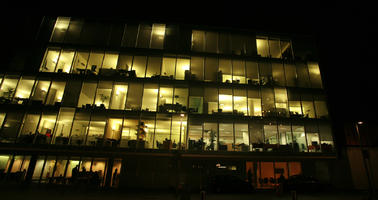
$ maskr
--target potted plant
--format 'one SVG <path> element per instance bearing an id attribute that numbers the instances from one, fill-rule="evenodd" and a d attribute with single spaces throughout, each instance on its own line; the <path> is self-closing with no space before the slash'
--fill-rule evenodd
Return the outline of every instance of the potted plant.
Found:
<path id="1" fill-rule="evenodd" d="M 208 131 L 209 136 L 210 140 L 210 144 L 207 148 L 206 146 L 206 150 L 209 150 L 214 151 L 215 149 L 215 143 L 213 143 L 217 140 L 215 139 L 216 137 L 216 133 L 215 131 L 211 129 L 211 130 Z"/>

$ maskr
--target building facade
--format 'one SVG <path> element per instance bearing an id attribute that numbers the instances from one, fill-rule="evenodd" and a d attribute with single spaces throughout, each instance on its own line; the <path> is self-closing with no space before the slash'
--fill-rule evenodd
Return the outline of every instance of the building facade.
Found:
<path id="1" fill-rule="evenodd" d="M 140 22 L 131 20 L 65 17 L 44 17 L 37 38 L 38 46 L 27 64 L 28 70 L 20 72 L 11 69 L 0 76 L 0 152 L 2 179 L 9 182 L 23 182 L 43 184 L 71 184 L 90 179 L 98 186 L 104 187 L 147 188 L 168 188 L 184 182 L 198 188 L 206 184 L 210 175 L 227 173 L 251 180 L 255 188 L 274 188 L 281 173 L 285 178 L 293 175 L 302 174 L 314 176 L 323 182 L 332 183 L 332 164 L 336 159 L 331 123 L 328 113 L 326 97 L 313 43 L 311 37 L 277 33 L 186 24 L 179 24 L 152 21 Z"/>

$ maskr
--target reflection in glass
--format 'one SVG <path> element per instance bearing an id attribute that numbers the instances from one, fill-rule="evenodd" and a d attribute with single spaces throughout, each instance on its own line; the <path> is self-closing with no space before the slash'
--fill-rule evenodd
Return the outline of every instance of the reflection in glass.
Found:
<path id="1" fill-rule="evenodd" d="M 218 128 L 217 123 L 206 123 L 208 122 L 204 123 L 203 128 L 204 134 L 203 132 L 203 137 L 205 144 L 205 150 L 208 151 L 214 151 L 218 150 Z"/>
<path id="2" fill-rule="evenodd" d="M 257 89 L 249 89 L 248 92 L 248 115 L 251 116 L 262 116 L 261 102 L 260 91 Z"/>
<path id="3" fill-rule="evenodd" d="M 269 57 L 269 49 L 268 42 L 267 38 L 257 38 L 256 41 L 257 50 L 257 54 L 261 56 L 262 57 Z"/>
<path id="4" fill-rule="evenodd" d="M 172 149 L 180 149 L 180 150 L 184 148 L 186 143 L 185 141 L 187 129 L 187 119 L 185 115 L 183 114 L 179 114 L 181 115 L 174 115 L 172 118 L 172 130 L 171 137 L 172 145 Z"/>
<path id="5" fill-rule="evenodd" d="M 234 124 L 235 128 L 235 145 L 234 147 L 235 151 L 241 151 L 246 152 L 244 151 L 249 151 L 249 137 L 248 128 L 248 124 L 236 124 L 236 123 Z"/>
<path id="6" fill-rule="evenodd" d="M 193 113 L 197 113 L 202 114 L 203 110 L 203 88 L 196 88 L 192 87 L 191 89 L 190 87 L 189 105 L 189 112 Z"/>
<path id="7" fill-rule="evenodd" d="M 104 115 L 96 115 L 95 113 L 95 115 L 91 117 L 88 134 L 86 140 L 86 145 L 95 146 L 99 146 L 103 145 L 104 131 L 106 123 L 105 119 L 106 120 Z"/>
<path id="8" fill-rule="evenodd" d="M 288 41 L 284 40 L 281 40 L 280 42 L 282 58 L 288 60 L 294 59 L 293 58 L 293 53 L 291 43 L 291 41 L 287 40 Z"/>
<path id="9" fill-rule="evenodd" d="M 142 106 L 142 100 L 143 88 L 143 84 L 137 83 L 130 83 L 129 85 L 127 98 L 126 105 L 126 110 L 140 110 Z"/>
<path id="10" fill-rule="evenodd" d="M 319 95 L 314 95 L 314 102 L 316 114 L 317 118 L 328 118 L 328 110 L 325 95 L 321 94 L 317 94 Z"/>
<path id="11" fill-rule="evenodd" d="M 125 71 L 130 71 L 131 69 L 133 56 L 132 55 L 128 55 L 123 53 L 121 53 L 118 59 L 117 66 L 116 68 L 118 69 L 127 70 Z"/>
<path id="12" fill-rule="evenodd" d="M 68 140 L 70 133 L 73 120 L 75 112 L 75 108 L 68 108 L 62 107 L 60 110 L 58 117 L 54 134 L 54 142 L 52 143 L 59 144 L 68 144 Z"/>
<path id="13" fill-rule="evenodd" d="M 264 132 L 265 144 L 278 144 L 278 140 L 277 125 L 272 123 L 269 123 L 264 125 Z M 270 150 L 269 147 L 268 150 Z"/>
<path id="14" fill-rule="evenodd" d="M 289 109 L 290 115 L 291 116 L 302 116 L 302 110 L 301 105 L 300 96 L 299 92 L 291 90 L 288 90 Z"/>
<path id="15" fill-rule="evenodd" d="M 273 89 L 269 88 L 261 88 L 262 100 L 262 106 L 263 110 L 262 112 L 263 116 L 275 116 L 275 112 L 274 97 Z"/>
<path id="16" fill-rule="evenodd" d="M 298 84 L 297 86 L 299 87 L 303 87 L 308 88 L 310 87 L 310 83 L 308 69 L 306 64 L 301 62 L 297 62 L 296 64 L 296 68 Z"/>
<path id="17" fill-rule="evenodd" d="M 161 74 L 162 78 L 168 78 L 173 79 L 173 75 L 175 74 L 176 58 L 163 57 L 162 68 L 162 72 Z"/>
<path id="18" fill-rule="evenodd" d="M 44 58 L 42 63 L 40 67 L 40 71 L 43 72 L 54 72 L 59 56 L 60 52 L 60 50 L 51 49 L 47 49 L 46 53 L 45 54 L 45 58 Z"/>
<path id="19" fill-rule="evenodd" d="M 304 117 L 309 118 L 315 118 L 315 111 L 313 102 L 313 98 L 311 94 L 302 94 L 301 96 L 302 104 L 302 108 L 304 116 Z"/>
<path id="20" fill-rule="evenodd" d="M 294 152 L 305 152 L 307 151 L 306 136 L 305 138 L 304 126 L 302 125 L 294 125 L 293 123 L 292 128 L 293 140 L 293 144 Z"/>
<path id="21" fill-rule="evenodd" d="M 232 63 L 231 59 L 219 59 L 219 75 L 221 76 L 217 78 L 222 78 L 221 81 L 221 82 L 225 82 L 230 83 L 232 82 Z"/>
<path id="22" fill-rule="evenodd" d="M 205 48 L 205 33 L 204 31 L 194 30 L 192 32 L 192 43 L 191 45 L 192 51 L 203 52 Z"/>
<path id="23" fill-rule="evenodd" d="M 144 147 L 147 148 L 151 149 L 154 148 L 154 144 L 155 120 L 155 116 L 154 114 L 150 115 L 146 114 L 141 119 L 141 125 L 145 124 L 144 125 L 144 129 L 143 129 L 145 133 L 144 138 Z M 143 145 L 143 141 L 139 141 L 139 145 Z"/>
<path id="24" fill-rule="evenodd" d="M 46 140 L 44 141 L 46 144 L 50 144 L 52 139 L 55 126 L 56 120 L 56 114 L 47 114 L 43 113 L 41 119 L 39 123 L 38 132 L 41 134 L 45 136 Z"/>
<path id="25" fill-rule="evenodd" d="M 40 118 L 40 114 L 26 114 L 25 118 L 23 122 L 22 127 L 20 131 L 20 136 L 23 135 L 32 135 L 36 133 L 38 123 Z M 31 143 L 33 142 L 31 141 L 27 141 Z M 22 137 L 21 139 L 23 139 Z"/>
<path id="26" fill-rule="evenodd" d="M 333 151 L 334 147 L 334 145 L 332 133 L 331 125 L 327 123 L 320 123 L 318 124 L 320 137 L 321 144 L 321 148 L 322 152 L 329 152 Z"/>
<path id="27" fill-rule="evenodd" d="M 193 57 L 195 56 L 191 57 L 191 65 L 190 67 L 192 76 L 194 76 L 194 79 L 197 80 L 204 80 L 204 58 L 202 57 Z"/>
<path id="28" fill-rule="evenodd" d="M 234 133 L 234 128 L 232 123 L 228 124 L 224 123 L 219 123 L 219 144 L 218 151 L 231 151 L 233 150 L 234 142 L 234 138 L 233 131 Z"/>
<path id="29" fill-rule="evenodd" d="M 280 44 L 279 39 L 269 39 L 269 44 L 270 56 L 273 58 L 281 58 Z"/>
<path id="30" fill-rule="evenodd" d="M 28 99 L 30 96 L 34 83 L 34 77 L 33 79 L 29 79 L 24 77 L 22 77 L 19 82 L 17 88 L 15 95 L 15 99 L 20 105 L 23 101 L 21 100 L 25 99 Z"/>
<path id="31" fill-rule="evenodd" d="M 107 71 L 104 69 L 116 69 L 117 65 L 117 63 L 119 55 L 117 52 L 106 52 L 105 55 L 101 70 L 102 73 L 106 73 Z"/>
<path id="32" fill-rule="evenodd" d="M 107 124 L 104 138 L 113 140 L 118 141 L 121 139 L 121 135 L 123 119 L 121 118 L 109 118 L 108 120 L 108 124 Z"/>
<path id="33" fill-rule="evenodd" d="M 202 123 L 201 120 L 191 119 L 190 119 L 188 135 L 188 147 L 187 145 L 188 150 L 204 150 L 204 143 L 202 135 L 203 129 Z M 208 143 L 207 145 L 209 145 Z"/>
<path id="34" fill-rule="evenodd" d="M 6 118 L 3 123 L 2 129 L 0 129 L 0 132 L 1 136 L 0 141 L 4 143 L 9 143 L 14 142 L 17 137 L 17 134 L 21 125 L 21 121 L 22 123 L 24 113 L 22 112 L 9 112 L 8 114 L 7 112 Z"/>
<path id="35" fill-rule="evenodd" d="M 11 100 L 12 99 L 15 92 L 16 87 L 18 82 L 18 79 L 6 78 L 8 77 L 6 77 L 3 82 L 1 86 L 0 93 L 0 97 L 5 97 L 3 98 Z"/>
<path id="36" fill-rule="evenodd" d="M 82 86 L 82 88 L 79 99 L 78 104 L 77 106 L 79 107 L 86 106 L 86 104 L 92 105 L 94 103 L 94 99 L 97 85 L 97 83 L 84 82 Z"/>
<path id="37" fill-rule="evenodd" d="M 318 127 L 316 123 L 311 122 L 307 122 L 306 124 L 305 122 L 305 128 L 306 136 L 308 147 L 308 151 L 311 152 L 316 152 L 320 151 L 320 143 L 318 131 Z"/>
<path id="38" fill-rule="evenodd" d="M 71 132 L 71 136 L 70 143 L 73 145 L 80 145 L 84 144 L 84 141 L 87 134 L 89 123 L 89 118 L 90 118 L 89 114 L 82 112 L 77 112 L 74 119 L 72 128 Z"/>
<path id="39" fill-rule="evenodd" d="M 284 69 L 282 63 L 272 63 L 272 73 L 273 79 L 275 83 L 281 86 L 285 86 L 285 78 Z"/>
<path id="40" fill-rule="evenodd" d="M 104 105 L 104 106 L 107 110 L 109 107 L 110 98 L 112 90 L 112 82 L 108 81 L 100 81 L 98 85 L 96 94 L 95 105 L 98 106 Z"/>
<path id="41" fill-rule="evenodd" d="M 162 63 L 162 57 L 153 56 L 149 56 L 148 59 L 148 63 L 147 68 L 146 77 L 155 77 L 159 75 L 160 75 L 160 71 Z"/>
<path id="42" fill-rule="evenodd" d="M 222 81 L 221 77 L 218 76 L 218 59 L 213 57 L 206 57 L 205 62 L 205 75 L 204 80 L 207 81 L 215 82 L 217 81 L 221 82 Z"/>
<path id="43" fill-rule="evenodd" d="M 43 167 L 45 160 L 44 156 L 41 156 L 37 161 L 35 165 L 35 167 L 32 177 L 32 181 L 39 182 L 41 175 Z"/>
<path id="44" fill-rule="evenodd" d="M 50 89 L 47 96 L 46 103 L 46 104 L 50 105 L 54 105 L 57 102 L 61 102 L 63 97 L 66 82 L 57 81 L 53 81 L 50 87 Z"/>
<path id="45" fill-rule="evenodd" d="M 68 28 L 70 21 L 70 17 L 58 17 L 55 23 L 55 25 L 53 31 L 51 35 L 50 41 L 53 42 L 63 42 L 65 34 Z"/>
<path id="46" fill-rule="evenodd" d="M 137 36 L 138 32 L 138 25 L 136 24 L 128 24 L 124 26 L 126 27 L 125 28 L 124 33 L 122 41 L 122 47 L 135 47 L 136 45 Z"/>
<path id="47" fill-rule="evenodd" d="M 296 68 L 294 64 L 289 64 L 285 63 L 284 68 L 285 68 L 286 84 L 287 86 L 292 87 L 296 87 L 298 83 L 297 79 Z"/>
<path id="48" fill-rule="evenodd" d="M 171 116 L 161 114 L 157 116 L 156 126 L 155 133 L 155 140 L 156 146 L 160 149 L 171 149 L 172 147 L 173 141 L 171 137 Z"/>
<path id="49" fill-rule="evenodd" d="M 182 110 L 185 111 L 187 110 L 188 102 L 187 104 L 188 98 L 188 89 L 186 88 L 175 88 L 174 91 L 174 104 L 177 105 L 177 104 L 182 106 Z"/>
<path id="50" fill-rule="evenodd" d="M 135 70 L 136 76 L 140 78 L 144 78 L 145 77 L 146 67 L 146 63 L 147 57 L 145 56 L 134 56 L 134 62 L 133 60 L 132 70 Z"/>
<path id="51" fill-rule="evenodd" d="M 53 176 L 54 177 L 64 177 L 66 167 L 67 163 L 67 159 L 65 159 L 63 160 L 58 158 L 55 166 L 55 170 Z"/>
<path id="52" fill-rule="evenodd" d="M 184 80 L 185 76 L 185 73 L 188 72 L 189 72 L 190 68 L 190 59 L 179 58 L 177 59 L 176 72 L 175 79 L 180 80 Z"/>
<path id="53" fill-rule="evenodd" d="M 250 150 L 255 151 L 261 151 L 263 150 L 262 145 L 264 143 L 264 139 L 263 128 L 264 127 L 263 123 L 259 123 L 258 121 L 253 121 L 249 123 L 250 142 L 251 143 L 250 148 Z"/>
<path id="54" fill-rule="evenodd" d="M 292 147 L 293 143 L 292 138 L 291 128 L 290 124 L 279 124 L 278 126 L 279 136 L 279 144 L 282 145 L 289 145 L 289 147 Z"/>
<path id="55" fill-rule="evenodd" d="M 6 114 L 7 113 L 1 112 L 0 113 L 0 127 L 2 127 Z"/>
<path id="56" fill-rule="evenodd" d="M 34 90 L 31 96 L 31 100 L 40 101 L 44 104 L 46 98 L 47 92 L 50 86 L 50 81 L 46 81 L 38 80 L 36 84 L 35 85 Z"/>
<path id="57" fill-rule="evenodd" d="M 88 69 L 91 74 L 95 74 L 96 75 L 98 74 L 102 64 L 104 56 L 104 53 L 102 52 L 94 52 L 92 51 L 89 56 L 88 65 L 87 69 Z"/>
<path id="58" fill-rule="evenodd" d="M 234 93 L 233 100 L 234 107 L 233 109 L 235 113 L 234 114 L 248 115 L 247 114 L 247 97 L 246 90 L 242 89 L 234 89 Z"/>
<path id="59" fill-rule="evenodd" d="M 151 36 L 152 26 L 148 24 L 140 24 L 139 26 L 139 30 L 137 40 L 137 47 L 140 48 L 149 48 L 150 46 L 150 42 Z"/>
<path id="60" fill-rule="evenodd" d="M 232 90 L 230 89 L 219 89 L 219 111 L 224 112 L 233 112 L 233 107 L 232 103 L 233 101 L 232 94 Z"/>
<path id="61" fill-rule="evenodd" d="M 55 72 L 61 72 L 70 73 L 71 68 L 73 59 L 75 52 L 76 51 L 70 50 L 62 50 L 62 51 L 59 58 L 57 66 L 55 70 Z"/>
<path id="62" fill-rule="evenodd" d="M 206 39 L 205 52 L 213 53 L 217 53 L 218 47 L 218 33 L 216 32 L 206 32 Z"/>
<path id="63" fill-rule="evenodd" d="M 233 75 L 232 79 L 233 83 L 240 83 L 244 84 L 246 83 L 245 74 L 245 61 L 241 60 L 234 60 L 232 61 L 233 69 Z"/>
<path id="64" fill-rule="evenodd" d="M 142 104 L 142 110 L 150 111 L 155 112 L 157 107 L 157 102 L 158 92 L 159 94 L 158 86 L 154 84 L 145 84 L 144 87 L 143 97 Z"/>
<path id="65" fill-rule="evenodd" d="M 43 171 L 40 182 L 43 183 L 48 183 L 51 177 L 53 177 L 53 172 L 56 161 L 56 158 L 53 156 L 48 156 L 45 162 L 43 169 Z"/>
<path id="66" fill-rule="evenodd" d="M 159 94 L 159 112 L 174 112 L 174 110 L 172 106 L 170 108 L 170 106 L 173 102 L 173 88 L 164 87 L 160 87 Z"/>
<path id="67" fill-rule="evenodd" d="M 218 89 L 216 88 L 205 88 L 204 95 L 204 100 L 205 108 L 204 106 L 205 111 L 204 112 L 208 114 L 218 113 Z"/>
<path id="68" fill-rule="evenodd" d="M 89 52 L 81 51 L 77 52 L 76 52 L 73 64 L 73 68 L 72 73 L 79 74 L 84 74 L 85 70 L 86 70 L 89 56 Z M 89 66 L 88 68 L 89 70 L 91 66 Z"/>
<path id="69" fill-rule="evenodd" d="M 165 24 L 153 24 L 152 28 L 151 43 L 150 47 L 154 49 L 163 49 L 165 33 Z"/>
<path id="70" fill-rule="evenodd" d="M 136 140 L 137 136 L 137 130 L 138 120 L 134 119 L 129 119 L 125 118 L 123 122 L 122 133 L 121 137 L 121 141 L 120 146 L 123 147 L 129 147 L 129 141 L 132 140 Z"/>
<path id="71" fill-rule="evenodd" d="M 119 83 L 115 83 L 113 86 L 113 93 L 112 93 L 110 109 L 112 109 L 123 110 L 125 107 L 126 99 L 127 95 L 128 85 L 126 84 Z"/>
<path id="72" fill-rule="evenodd" d="M 322 83 L 321 76 L 318 64 L 315 62 L 309 62 L 308 65 L 309 74 L 312 87 L 315 88 L 322 88 Z"/>
<path id="73" fill-rule="evenodd" d="M 288 104 L 288 100 L 286 88 L 276 88 L 278 87 L 274 88 L 275 103 L 276 111 L 277 116 L 284 117 L 288 117 L 289 115 Z"/>

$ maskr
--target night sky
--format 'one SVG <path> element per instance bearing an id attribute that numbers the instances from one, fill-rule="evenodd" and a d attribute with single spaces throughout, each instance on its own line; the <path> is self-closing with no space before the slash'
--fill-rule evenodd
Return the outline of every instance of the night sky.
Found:
<path id="1" fill-rule="evenodd" d="M 75 1 L 75 6 L 69 5 L 58 8 L 54 6 L 45 6 L 33 5 L 15 9 L 12 14 L 3 16 L 6 26 L 11 27 L 6 29 L 9 40 L 5 47 L 12 49 L 24 46 L 32 39 L 27 32 L 36 29 L 39 24 L 31 24 L 32 20 L 42 15 L 81 15 L 120 17 L 134 19 L 161 19 L 161 20 L 181 23 L 202 24 L 240 28 L 248 28 L 291 33 L 302 33 L 314 35 L 318 44 L 320 65 L 324 74 L 323 78 L 329 99 L 330 109 L 333 120 L 338 124 L 348 121 L 359 120 L 376 121 L 378 112 L 376 99 L 377 91 L 377 63 L 375 59 L 378 47 L 377 37 L 378 31 L 373 29 L 378 26 L 377 15 L 373 10 L 374 5 L 323 5 L 315 4 L 299 5 L 299 8 L 294 5 L 255 5 L 243 3 L 233 5 L 225 4 L 211 4 L 204 6 L 202 2 L 177 2 L 168 7 L 157 2 L 149 7 L 137 3 L 121 5 L 92 5 L 88 6 L 78 5 Z M 13 53 L 6 53 L 4 58 L 11 59 Z M 16 25 L 11 21 L 18 21 Z"/>

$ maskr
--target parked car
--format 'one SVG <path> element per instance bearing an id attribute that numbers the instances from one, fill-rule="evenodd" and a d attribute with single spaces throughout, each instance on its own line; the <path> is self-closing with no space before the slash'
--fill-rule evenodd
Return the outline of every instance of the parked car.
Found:
<path id="1" fill-rule="evenodd" d="M 234 175 L 230 175 L 228 174 L 226 175 L 215 175 L 211 177 L 210 176 L 208 187 L 211 192 L 222 193 L 230 193 L 237 192 L 239 193 L 244 192 L 248 193 L 253 191 L 254 189 L 252 185 L 247 181 L 238 176 Z"/>
<path id="2" fill-rule="evenodd" d="M 316 192 L 324 190 L 326 185 L 322 183 L 317 179 L 313 177 L 309 176 L 299 175 L 295 175 L 291 176 L 285 181 L 284 188 L 286 191 L 290 191 L 295 190 L 299 192 Z"/>

